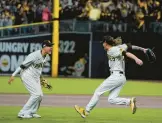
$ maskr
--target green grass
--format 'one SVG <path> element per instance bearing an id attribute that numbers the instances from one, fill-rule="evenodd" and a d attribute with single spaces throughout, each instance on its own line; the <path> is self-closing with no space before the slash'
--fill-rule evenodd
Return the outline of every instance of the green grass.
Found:
<path id="1" fill-rule="evenodd" d="M 102 83 L 104 79 L 80 79 L 72 78 L 74 79 L 68 78 L 46 78 L 53 86 L 53 90 L 51 91 L 44 89 L 43 90 L 45 94 L 93 94 L 93 93 L 98 86 Z M 135 81 L 128 81 L 123 88 L 120 94 L 121 95 L 128 95 L 126 96 L 132 95 L 136 95 L 140 96 L 141 95 L 152 96 L 156 95 L 157 96 L 162 96 L 162 83 L 158 83 L 155 81 L 151 82 Z M 0 93 L 28 93 L 22 83 L 19 77 L 16 77 L 14 83 L 13 81 L 12 85 L 8 85 L 7 80 L 8 82 L 9 77 L 0 77 L 1 86 L 0 87 Z"/>
<path id="2" fill-rule="evenodd" d="M 160 109 L 138 109 L 138 112 L 135 114 L 134 115 L 130 113 L 130 109 L 128 108 L 97 108 L 92 111 L 90 115 L 86 119 L 82 119 L 78 113 L 72 108 L 65 108 L 45 107 L 41 107 L 38 113 L 43 117 L 40 119 L 34 119 L 36 118 L 30 119 L 21 119 L 17 118 L 17 114 L 19 111 L 21 107 L 0 107 L 0 123 L 162 123 L 162 117 L 161 119 L 162 110 Z"/>

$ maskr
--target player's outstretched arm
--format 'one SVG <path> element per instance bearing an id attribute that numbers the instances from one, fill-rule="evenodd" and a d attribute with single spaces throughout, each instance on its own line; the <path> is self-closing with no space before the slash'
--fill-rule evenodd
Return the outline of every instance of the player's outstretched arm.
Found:
<path id="1" fill-rule="evenodd" d="M 118 38 L 114 39 L 115 46 L 119 46 L 121 48 L 125 50 L 129 49 L 143 51 L 145 53 L 147 53 L 145 52 L 149 49 L 145 48 L 139 46 L 133 45 L 130 43 L 126 43 L 122 44 L 122 38 L 120 37 L 116 37 Z"/>
<path id="2" fill-rule="evenodd" d="M 147 48 L 143 48 L 144 47 L 136 46 L 136 45 L 133 45 L 131 43 L 126 43 L 125 45 L 127 45 L 127 49 L 132 49 L 132 50 L 139 50 L 139 51 L 143 51 L 145 54 L 147 50 Z M 124 44 L 123 44 L 124 45 Z"/>
<path id="3" fill-rule="evenodd" d="M 132 50 L 139 50 L 144 52 L 145 54 L 147 50 L 147 48 L 140 47 L 135 45 L 132 45 Z"/>
<path id="4" fill-rule="evenodd" d="M 125 55 L 130 58 L 134 60 L 135 60 L 136 64 L 141 65 L 139 66 L 143 65 L 143 61 L 137 57 L 133 54 L 129 52 L 126 52 Z"/>
<path id="5" fill-rule="evenodd" d="M 17 74 L 21 71 L 21 68 L 19 66 L 12 75 L 8 81 L 8 84 L 11 84 L 14 80 L 14 76 Z"/>

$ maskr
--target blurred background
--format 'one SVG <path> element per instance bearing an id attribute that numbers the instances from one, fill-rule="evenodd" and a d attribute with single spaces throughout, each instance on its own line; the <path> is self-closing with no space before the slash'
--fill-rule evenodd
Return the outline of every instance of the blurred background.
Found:
<path id="1" fill-rule="evenodd" d="M 68 77 L 91 78 L 105 78 L 109 76 L 108 60 L 105 52 L 99 42 L 102 40 L 103 35 L 110 35 L 116 37 L 121 36 L 123 40 L 123 43 L 131 42 L 132 44 L 141 46 L 147 48 L 154 48 L 154 51 L 157 57 L 157 61 L 151 64 L 147 60 L 145 56 L 142 52 L 138 52 L 130 51 L 132 52 L 144 61 L 144 65 L 140 67 L 133 61 L 129 59 L 126 59 L 126 73 L 127 79 L 152 80 L 161 80 L 162 78 L 161 74 L 162 66 L 161 48 L 162 34 L 162 0 L 62 0 L 58 1 L 54 0 L 1 0 L 0 3 L 0 75 L 11 75 L 29 53 L 41 48 L 41 42 L 44 40 L 52 40 L 55 44 L 52 56 L 51 57 L 51 61 L 46 64 L 43 73 L 48 76 L 57 77 Z"/>

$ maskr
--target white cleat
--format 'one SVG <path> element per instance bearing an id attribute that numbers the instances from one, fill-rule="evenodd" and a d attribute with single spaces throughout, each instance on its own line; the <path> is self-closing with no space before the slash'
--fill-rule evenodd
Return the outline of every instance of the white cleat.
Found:
<path id="1" fill-rule="evenodd" d="M 37 114 L 33 114 L 31 115 L 35 118 L 41 118 L 41 116 Z"/>
<path id="2" fill-rule="evenodd" d="M 18 115 L 18 118 L 23 118 L 25 119 L 34 118 L 30 115 L 25 115 L 21 114 L 23 115 Z"/>

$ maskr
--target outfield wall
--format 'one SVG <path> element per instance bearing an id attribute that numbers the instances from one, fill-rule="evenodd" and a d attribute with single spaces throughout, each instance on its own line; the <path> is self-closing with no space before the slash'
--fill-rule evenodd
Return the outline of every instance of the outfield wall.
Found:
<path id="1" fill-rule="evenodd" d="M 84 58 L 86 62 L 83 73 L 80 77 L 104 78 L 109 77 L 109 73 L 106 54 L 102 46 L 103 45 L 98 42 L 102 40 L 102 36 L 106 34 L 114 36 L 121 36 L 125 43 L 130 42 L 135 45 L 139 45 L 139 46 L 152 48 L 155 47 L 154 51 L 157 57 L 157 61 L 152 64 L 148 63 L 147 59 L 143 53 L 138 51 L 131 51 L 144 61 L 144 65 L 141 67 L 135 64 L 135 62 L 129 59 L 126 59 L 126 71 L 127 79 L 150 79 L 161 80 L 162 78 L 161 72 L 162 68 L 161 46 L 160 43 L 162 40 L 162 35 L 154 33 L 143 32 L 131 33 L 127 32 L 119 33 L 115 32 L 111 33 L 101 33 L 97 32 L 91 33 L 75 33 L 77 32 L 72 33 L 62 32 L 60 35 L 59 66 L 59 76 L 65 76 L 76 77 L 71 74 L 73 71 L 65 71 L 69 66 L 73 66 L 80 58 Z M 23 61 L 27 54 L 41 48 L 41 41 L 49 39 L 51 41 L 51 33 L 31 36 L 27 36 L 11 38 L 0 39 L 0 74 L 2 75 L 7 74 L 5 75 L 11 74 L 22 61 Z M 51 62 L 48 62 L 44 69 L 43 73 L 49 76 L 51 75 Z M 82 68 L 81 64 L 78 64 L 78 68 Z M 65 72 L 71 72 L 68 74 Z"/>

